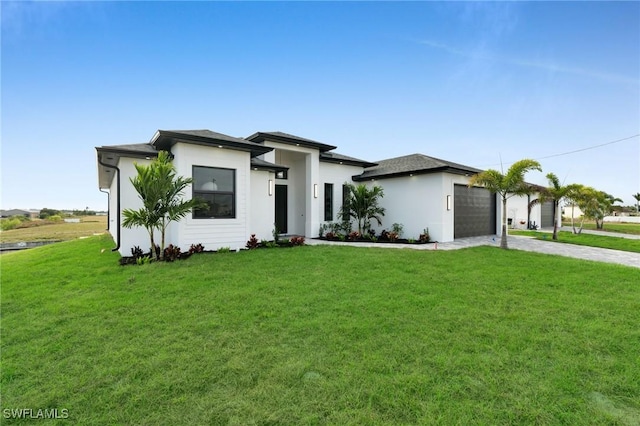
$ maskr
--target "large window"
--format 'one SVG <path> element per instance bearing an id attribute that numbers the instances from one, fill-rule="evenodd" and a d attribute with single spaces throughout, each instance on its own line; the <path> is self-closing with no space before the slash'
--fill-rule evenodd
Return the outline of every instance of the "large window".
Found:
<path id="1" fill-rule="evenodd" d="M 236 218 L 235 205 L 235 170 L 231 169 L 193 166 L 193 197 L 205 201 L 207 206 L 193 210 L 193 218 Z"/>
<path id="2" fill-rule="evenodd" d="M 333 183 L 324 183 L 324 221 L 333 221 Z"/>

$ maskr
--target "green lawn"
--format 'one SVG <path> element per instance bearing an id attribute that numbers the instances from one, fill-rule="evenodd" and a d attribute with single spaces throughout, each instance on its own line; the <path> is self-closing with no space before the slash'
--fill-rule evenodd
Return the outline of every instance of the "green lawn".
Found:
<path id="1" fill-rule="evenodd" d="M 59 424 L 197 425 L 202 424 L 317 424 L 356 425 L 441 424 L 638 425 L 640 421 L 640 269 L 491 247 L 449 251 L 420 251 L 318 246 L 198 255 L 177 263 L 119 267 L 107 235 L 2 255 L 2 408 L 67 409 L 70 417 Z M 3 419 L 3 424 L 15 424 L 21 421 Z"/>
<path id="2" fill-rule="evenodd" d="M 616 223 L 606 222 L 603 226 L 603 231 L 612 232 L 624 233 L 631 234 L 640 235 L 640 223 Z M 589 230 L 596 230 L 596 226 L 594 222 L 585 222 L 583 228 Z M 564 226 L 570 227 L 572 222 L 564 220 L 562 224 Z M 576 229 L 580 229 L 579 228 L 580 221 L 576 219 L 575 224 Z"/>
<path id="3" fill-rule="evenodd" d="M 557 242 L 603 248 L 617 250 L 640 253 L 640 240 L 620 237 L 596 235 L 583 233 L 579 234 L 574 234 L 569 231 L 558 231 L 558 238 Z M 548 232 L 510 230 L 509 235 L 533 236 L 537 239 L 542 240 L 552 241 L 552 233 Z"/>

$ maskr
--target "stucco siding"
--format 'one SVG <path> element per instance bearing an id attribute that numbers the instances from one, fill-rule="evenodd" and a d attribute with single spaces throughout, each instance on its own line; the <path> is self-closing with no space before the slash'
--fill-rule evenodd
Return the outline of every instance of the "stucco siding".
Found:
<path id="1" fill-rule="evenodd" d="M 340 220 L 338 214 L 342 205 L 342 188 L 344 183 L 353 183 L 352 176 L 361 174 L 364 171 L 362 167 L 323 162 L 320 162 L 319 167 L 319 206 L 318 204 L 319 223 L 328 223 L 324 221 L 325 213 L 325 207 L 324 203 L 325 197 L 325 183 L 333 184 L 333 207 L 332 212 L 333 220 L 327 222 L 336 222 Z"/>
<path id="2" fill-rule="evenodd" d="M 444 236 L 443 225 L 446 219 L 443 211 L 442 196 L 443 178 L 442 174 L 428 174 L 376 180 L 368 182 L 368 186 L 380 185 L 384 191 L 384 195 L 379 204 L 386 209 L 385 215 L 382 219 L 382 225 L 378 225 L 374 220 L 372 224 L 377 233 L 384 229 L 391 230 L 393 223 L 402 224 L 404 229 L 403 237 L 417 239 L 425 228 L 429 228 L 431 239 L 441 241 Z"/>
<path id="3" fill-rule="evenodd" d="M 142 202 L 131 182 L 130 179 L 138 175 L 134 163 L 147 165 L 151 163 L 151 160 L 124 158 L 121 157 L 118 164 L 120 171 L 120 183 L 121 187 L 120 202 L 121 206 L 120 215 L 120 225 L 125 220 L 121 212 L 125 209 L 131 209 L 136 210 L 142 208 Z M 131 250 L 134 246 L 138 246 L 145 252 L 150 251 L 150 240 L 149 235 L 145 228 L 141 227 L 126 228 L 122 227 L 119 253 L 124 256 L 131 256 Z M 116 232 L 115 213 L 117 209 L 117 199 L 116 178 L 112 183 L 112 187 L 114 191 L 111 196 L 112 206 L 112 214 L 110 220 L 113 220 L 112 225 L 114 240 L 116 237 Z M 154 236 L 156 244 L 160 244 L 160 232 L 155 232 Z"/>
<path id="4" fill-rule="evenodd" d="M 265 239 L 269 240 L 272 239 L 272 232 L 275 220 L 274 214 L 275 208 L 275 193 L 269 194 L 269 179 L 275 186 L 275 174 L 265 171 L 253 170 L 250 172 L 251 184 L 251 189 L 250 228 L 250 233 L 256 234 L 256 238 L 260 240 Z M 274 186 L 273 191 L 276 191 Z"/>

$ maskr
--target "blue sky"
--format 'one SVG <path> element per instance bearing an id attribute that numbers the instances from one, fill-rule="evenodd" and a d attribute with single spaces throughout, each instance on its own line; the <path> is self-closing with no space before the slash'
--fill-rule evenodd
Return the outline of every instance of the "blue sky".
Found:
<path id="1" fill-rule="evenodd" d="M 415 153 L 420 153 L 480 168 L 497 168 L 523 158 L 539 158 L 545 172 L 553 172 L 566 183 L 588 184 L 634 204 L 631 194 L 640 192 L 640 136 L 640 98 L 640 2 L 213 2 L 2 2 L 2 99 L 2 208 L 75 208 L 106 209 L 106 196 L 98 191 L 95 146 L 148 142 L 157 129 L 208 129 L 235 136 L 247 136 L 257 131 L 282 131 L 338 146 L 338 152 L 371 161 Z M 530 182 L 545 184 L 544 173 L 528 174 Z M 557 155 L 624 139 L 629 139 L 568 155 Z"/>

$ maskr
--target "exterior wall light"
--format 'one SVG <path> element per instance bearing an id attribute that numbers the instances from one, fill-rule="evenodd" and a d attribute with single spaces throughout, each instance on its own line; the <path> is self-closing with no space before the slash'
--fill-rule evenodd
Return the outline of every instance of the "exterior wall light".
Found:
<path id="1" fill-rule="evenodd" d="M 452 206 L 452 202 L 451 195 L 447 195 L 446 198 L 446 208 L 448 211 L 451 210 Z"/>
<path id="2" fill-rule="evenodd" d="M 318 186 L 319 185 L 315 184 L 313 186 L 313 192 L 314 198 L 318 198 Z"/>
<path id="3" fill-rule="evenodd" d="M 272 179 L 269 179 L 268 182 L 268 195 L 271 196 L 273 195 L 274 184 Z"/>

